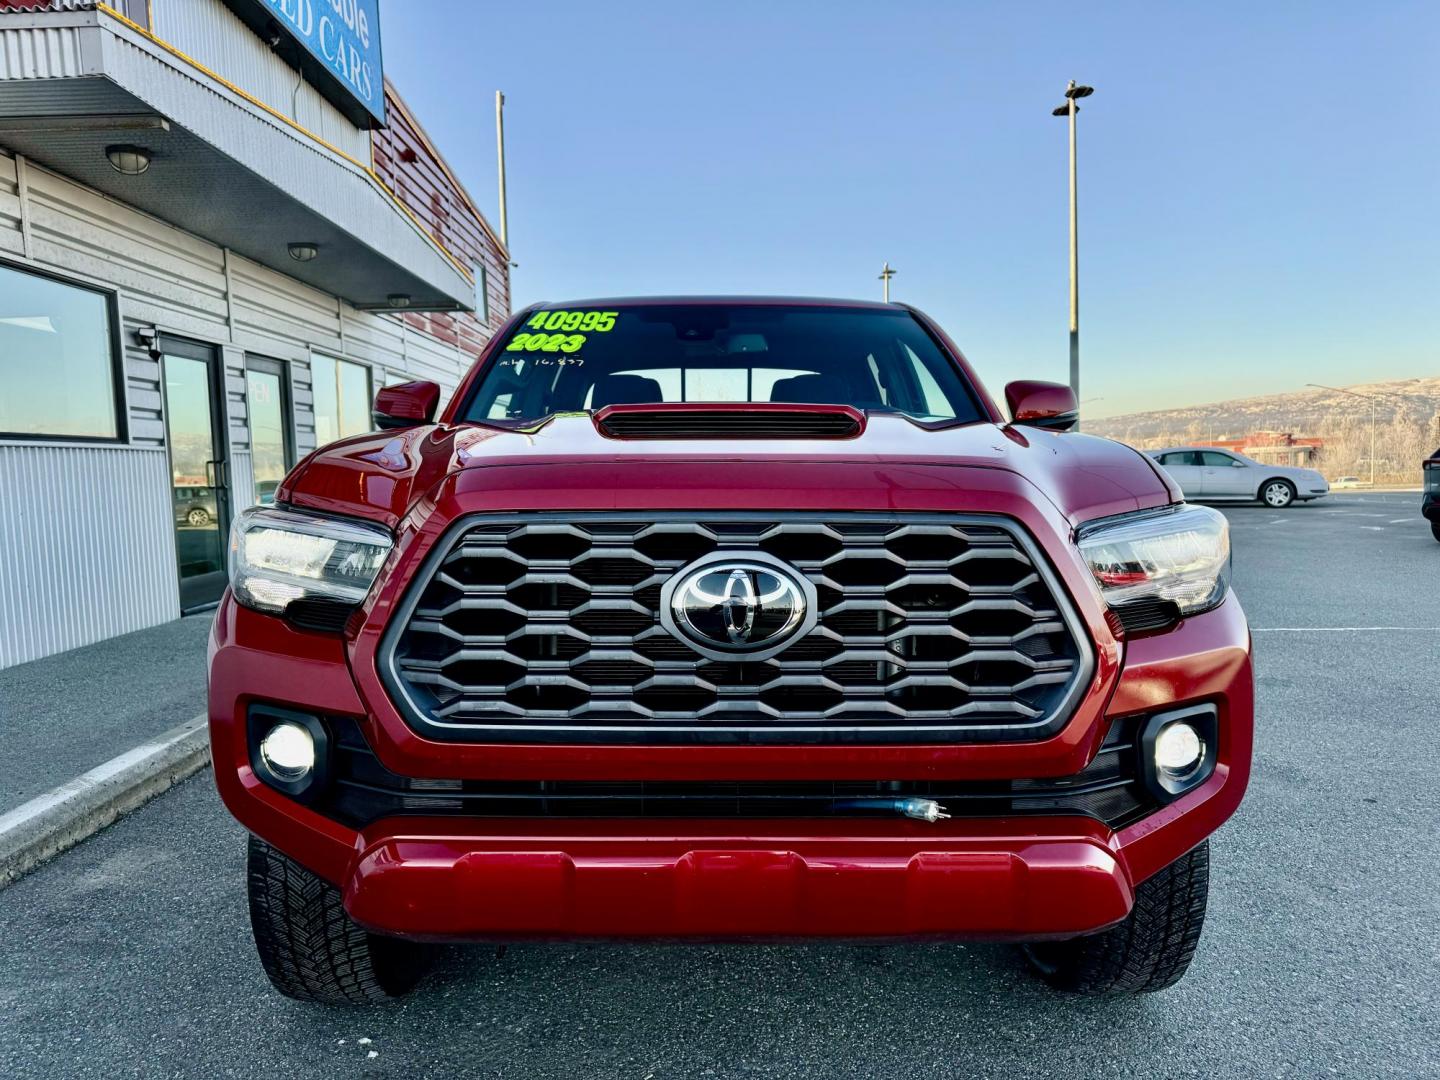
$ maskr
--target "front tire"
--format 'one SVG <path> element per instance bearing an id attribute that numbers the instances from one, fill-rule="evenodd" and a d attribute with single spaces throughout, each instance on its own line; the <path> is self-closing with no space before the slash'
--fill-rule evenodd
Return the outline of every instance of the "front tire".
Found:
<path id="1" fill-rule="evenodd" d="M 1275 479 L 1266 482 L 1260 489 L 1259 499 L 1272 509 L 1282 509 L 1290 506 L 1295 500 L 1297 493 L 1296 488 L 1288 481 L 1281 479 Z"/>
<path id="2" fill-rule="evenodd" d="M 188 512 L 186 517 L 187 523 L 193 527 L 200 527 L 206 525 L 210 522 L 210 516 L 207 510 L 199 508 L 193 508 Z"/>
<path id="3" fill-rule="evenodd" d="M 1134 908 L 1124 921 L 1100 933 L 1060 942 L 1037 943 L 1025 947 L 1026 955 L 1043 979 L 1058 989 L 1089 995 L 1121 995 L 1153 992 L 1172 986 L 1182 978 L 1191 962 L 1202 931 L 1208 894 L 1208 841 L 1136 887 Z"/>
<path id="4" fill-rule="evenodd" d="M 1430 523 L 1432 535 L 1437 541 L 1440 541 L 1440 521 Z"/>
<path id="5" fill-rule="evenodd" d="M 247 880 L 252 931 L 259 956 L 269 981 L 280 993 L 297 1000 L 331 1004 L 370 1004 L 406 993 L 428 969 L 428 951 L 417 944 L 372 934 L 353 922 L 345 912 L 338 890 L 254 835 L 249 839 Z"/>

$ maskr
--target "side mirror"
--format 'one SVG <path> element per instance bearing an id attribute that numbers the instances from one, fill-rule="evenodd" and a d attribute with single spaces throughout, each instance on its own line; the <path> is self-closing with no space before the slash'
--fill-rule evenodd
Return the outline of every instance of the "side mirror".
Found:
<path id="1" fill-rule="evenodd" d="M 1079 420 L 1077 399 L 1068 385 L 1028 380 L 1010 382 L 1005 389 L 1006 402 L 1011 414 L 1013 424 L 1059 431 L 1072 430 Z"/>
<path id="2" fill-rule="evenodd" d="M 372 417 L 377 429 L 384 430 L 411 427 L 429 423 L 433 420 L 438 406 L 441 392 L 439 385 L 430 381 L 412 381 L 382 388 L 376 395 Z"/>

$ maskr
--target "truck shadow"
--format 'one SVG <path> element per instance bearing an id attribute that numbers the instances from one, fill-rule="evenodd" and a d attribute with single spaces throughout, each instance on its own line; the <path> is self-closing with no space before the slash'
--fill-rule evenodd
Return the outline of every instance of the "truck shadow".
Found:
<path id="1" fill-rule="evenodd" d="M 1034 1038 L 1049 1017 L 1073 1034 L 1078 1027 L 1106 1033 L 1135 1022 L 1151 1027 L 1153 1004 L 1165 998 L 1091 1000 L 1053 992 L 1031 974 L 1019 949 L 1003 945 L 810 943 L 790 945 L 523 944 L 509 945 L 499 957 L 494 947 L 443 948 L 437 970 L 404 1006 L 410 1025 L 439 1001 L 448 1017 L 460 1011 L 478 1018 L 473 1034 L 487 1061 L 541 1074 L 568 1057 L 578 1077 L 600 1052 L 610 1069 L 624 1062 L 640 1070 L 638 1076 L 762 1074 L 864 1076 L 949 1072 L 964 1061 L 965 1073 L 1027 1074 L 1036 1067 Z"/>

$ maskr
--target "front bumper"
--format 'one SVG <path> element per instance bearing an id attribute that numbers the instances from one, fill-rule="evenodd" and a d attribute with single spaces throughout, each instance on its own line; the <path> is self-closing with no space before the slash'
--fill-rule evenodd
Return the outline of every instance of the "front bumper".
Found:
<path id="1" fill-rule="evenodd" d="M 604 835 L 578 834 L 565 824 L 499 820 L 457 830 L 455 821 L 390 821 L 365 836 L 344 887 L 345 908 L 360 924 L 405 936 L 446 940 L 496 937 L 745 938 L 966 936 L 1008 938 L 1076 934 L 1119 921 L 1134 899 L 1127 876 L 1102 827 L 1077 817 L 1036 823 L 1016 820 L 948 822 L 935 826 L 870 822 L 743 822 L 684 822 L 681 832 L 657 832 L 656 823 L 607 822 Z"/>
<path id="2" fill-rule="evenodd" d="M 1211 613 L 1188 620 L 1170 632 L 1128 641 L 1122 666 L 1090 719 L 1078 717 L 1051 740 L 982 746 L 627 748 L 567 747 L 457 747 L 408 736 L 398 747 L 366 706 L 349 666 L 343 639 L 291 629 L 284 622 L 240 608 L 227 596 L 218 613 L 211 642 L 210 719 L 217 785 L 227 806 L 243 825 L 341 889 L 350 916 L 376 932 L 439 940 L 539 937 L 785 938 L 818 936 L 1030 939 L 1073 936 L 1112 925 L 1129 913 L 1135 886 L 1197 845 L 1234 812 L 1249 779 L 1253 694 L 1248 628 L 1233 596 Z M 1214 703 L 1219 719 L 1218 763 L 1206 783 L 1132 825 L 1114 831 L 1082 815 L 954 819 L 928 824 L 901 819 L 669 820 L 392 817 L 351 829 L 265 786 L 250 768 L 245 713 L 257 700 L 359 720 L 384 763 L 409 775 L 521 777 L 544 767 L 602 776 L 707 777 L 753 774 L 967 778 L 1073 774 L 1093 756 L 1107 719 L 1148 714 L 1192 703 Z"/>

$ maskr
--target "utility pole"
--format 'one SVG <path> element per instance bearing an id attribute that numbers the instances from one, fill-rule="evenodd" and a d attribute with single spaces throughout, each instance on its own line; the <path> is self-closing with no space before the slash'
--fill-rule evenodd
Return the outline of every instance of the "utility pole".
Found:
<path id="1" fill-rule="evenodd" d="M 1068 118 L 1069 140 L 1069 340 L 1070 386 L 1078 403 L 1080 393 L 1079 338 L 1078 237 L 1077 129 L 1078 100 L 1094 93 L 1093 87 L 1079 85 L 1071 79 L 1065 92 L 1066 103 L 1052 110 L 1052 115 Z"/>
<path id="2" fill-rule="evenodd" d="M 509 257 L 505 146 L 504 131 L 504 108 L 505 98 L 502 91 L 497 90 L 495 97 L 497 145 L 499 206 L 500 239 Z"/>
<path id="3" fill-rule="evenodd" d="M 883 263 L 882 273 L 878 276 L 883 283 L 883 299 L 885 303 L 890 303 L 890 280 L 898 272 L 890 267 L 887 260 Z"/>

